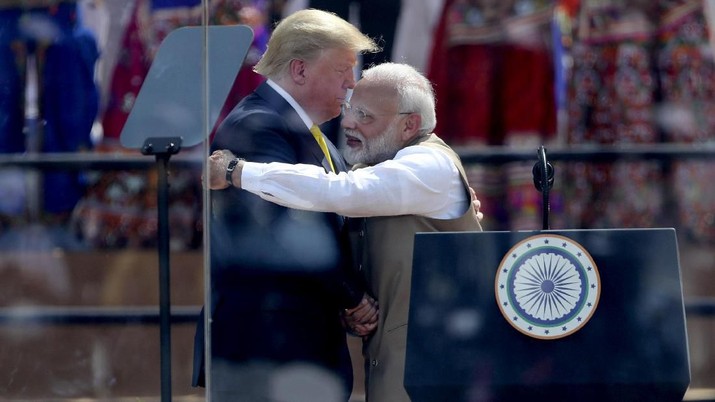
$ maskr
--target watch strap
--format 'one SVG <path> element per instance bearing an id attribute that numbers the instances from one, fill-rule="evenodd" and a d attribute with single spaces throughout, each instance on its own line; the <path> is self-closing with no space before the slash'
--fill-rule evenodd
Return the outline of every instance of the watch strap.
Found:
<path id="1" fill-rule="evenodd" d="M 226 181 L 232 186 L 234 185 L 232 179 L 232 175 L 238 163 L 241 159 L 239 158 L 233 158 L 229 163 L 226 170 Z"/>

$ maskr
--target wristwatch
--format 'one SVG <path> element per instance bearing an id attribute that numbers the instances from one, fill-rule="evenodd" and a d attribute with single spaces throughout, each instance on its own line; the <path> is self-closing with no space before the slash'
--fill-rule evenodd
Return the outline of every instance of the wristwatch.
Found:
<path id="1" fill-rule="evenodd" d="M 227 167 L 226 174 L 226 181 L 232 186 L 234 185 L 232 179 L 232 174 L 236 167 L 239 161 L 243 159 L 240 158 L 233 158 L 229 163 Z"/>

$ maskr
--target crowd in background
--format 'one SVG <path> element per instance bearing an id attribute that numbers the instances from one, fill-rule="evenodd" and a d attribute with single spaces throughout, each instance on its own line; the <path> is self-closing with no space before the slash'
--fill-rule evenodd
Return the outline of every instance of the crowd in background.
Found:
<path id="1" fill-rule="evenodd" d="M 715 129 L 715 78 L 709 1 L 530 0 L 494 1 L 480 0 L 299 0 L 210 0 L 207 7 L 209 24 L 247 24 L 254 30 L 254 41 L 233 85 L 219 120 L 261 81 L 251 68 L 264 50 L 273 24 L 291 11 L 309 7 L 330 10 L 358 25 L 368 35 L 379 39 L 383 52 L 363 58 L 363 66 L 390 60 L 410 63 L 431 78 L 437 93 L 438 134 L 451 145 L 468 147 L 503 146 L 519 149 L 591 144 L 713 143 Z M 202 24 L 204 5 L 200 0 L 9 0 L 0 5 L 0 153 L 47 152 L 136 152 L 122 148 L 118 138 L 160 43 L 174 28 Z M 683 160 L 665 169 L 658 161 L 561 164 L 551 204 L 554 228 L 592 228 L 678 226 L 692 240 L 709 243 L 715 241 L 715 193 L 706 186 L 715 179 L 711 161 Z M 66 226 L 80 245 L 92 247 L 153 246 L 156 238 L 155 175 L 147 171 L 43 172 L 41 179 L 41 222 Z M 539 229 L 541 220 L 541 196 L 533 187 L 530 162 L 468 167 L 470 183 L 482 201 L 486 230 Z M 201 194 L 199 171 L 172 171 L 170 216 L 173 248 L 184 249 L 200 246 Z M 3 187 L 17 189 L 0 195 L 0 211 L 4 228 L 27 216 L 25 172 L 4 168 L 0 172 Z M 339 143 L 338 124 L 331 124 L 324 131 Z"/>

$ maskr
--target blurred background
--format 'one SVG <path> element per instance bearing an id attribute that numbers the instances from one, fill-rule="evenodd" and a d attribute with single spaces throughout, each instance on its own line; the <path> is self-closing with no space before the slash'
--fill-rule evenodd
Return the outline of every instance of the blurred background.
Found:
<path id="1" fill-rule="evenodd" d="M 657 0 L 492 0 L 301 0 L 1 0 L 0 5 L 0 400 L 155 400 L 160 396 L 159 280 L 157 250 L 157 176 L 152 158 L 121 146 L 119 137 L 160 43 L 173 30 L 183 26 L 248 24 L 254 31 L 253 42 L 217 122 L 207 129 L 207 139 L 227 112 L 262 81 L 251 69 L 262 54 L 275 21 L 306 6 L 334 11 L 380 41 L 383 52 L 362 57 L 363 66 L 390 60 L 412 64 L 434 81 L 439 123 L 435 132 L 459 151 L 481 203 L 486 230 L 541 230 L 543 195 L 533 185 L 532 172 L 538 147 L 544 145 L 556 174 L 550 194 L 550 227 L 556 229 L 674 227 L 677 233 L 686 312 L 692 381 L 685 400 L 715 400 L 715 37 L 715 1 Z M 169 199 L 172 323 L 172 389 L 175 400 L 204 400 L 204 390 L 190 387 L 195 318 L 205 298 L 203 200 L 200 177 L 207 144 L 183 149 L 171 161 Z M 339 145 L 342 135 L 333 121 L 323 130 Z M 363 400 L 359 361 L 354 401 Z M 359 340 L 351 339 L 354 356 L 359 356 Z"/>

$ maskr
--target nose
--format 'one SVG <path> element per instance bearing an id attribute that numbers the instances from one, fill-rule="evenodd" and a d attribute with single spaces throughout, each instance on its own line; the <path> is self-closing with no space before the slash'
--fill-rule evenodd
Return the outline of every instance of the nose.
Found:
<path id="1" fill-rule="evenodd" d="M 344 85 L 346 89 L 350 89 L 350 90 L 354 89 L 355 85 L 356 85 L 356 81 L 354 73 L 352 69 L 351 69 L 346 73 L 347 75 Z"/>
<path id="2" fill-rule="evenodd" d="M 343 107 L 343 111 L 341 121 L 341 126 L 344 128 L 348 129 L 352 129 L 356 128 L 357 123 L 355 119 L 354 115 L 352 112 L 348 111 Z"/>

